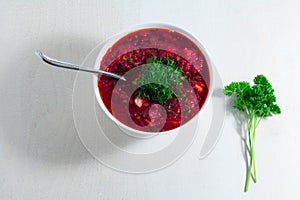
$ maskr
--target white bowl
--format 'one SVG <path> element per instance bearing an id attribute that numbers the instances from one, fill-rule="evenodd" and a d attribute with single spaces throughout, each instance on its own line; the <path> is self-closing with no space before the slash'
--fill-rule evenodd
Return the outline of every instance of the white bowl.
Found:
<path id="1" fill-rule="evenodd" d="M 101 99 L 98 87 L 98 76 L 94 76 L 93 84 L 96 98 L 101 108 L 104 112 L 122 131 L 131 136 L 142 138 L 148 138 L 156 135 L 174 133 L 179 131 L 180 127 L 184 126 L 188 126 L 190 121 L 200 115 L 207 106 L 210 101 L 213 90 L 214 80 L 213 68 L 211 60 L 208 51 L 202 43 L 198 38 L 188 31 L 180 27 L 166 23 L 145 23 L 147 24 L 142 24 L 130 27 L 130 28 L 115 35 L 106 40 L 96 60 L 94 68 L 99 70 L 99 66 L 103 57 L 106 53 L 108 49 L 114 45 L 117 41 L 125 36 L 130 33 L 141 29 L 148 28 L 164 28 L 168 29 L 173 30 L 185 36 L 195 43 L 201 51 L 205 57 L 206 61 L 208 65 L 210 82 L 208 90 L 208 94 L 206 99 L 202 107 L 194 117 L 184 124 L 174 129 L 162 132 L 156 132 L 158 133 L 150 132 L 146 132 L 134 129 L 124 124 L 114 117 L 108 110 Z"/>

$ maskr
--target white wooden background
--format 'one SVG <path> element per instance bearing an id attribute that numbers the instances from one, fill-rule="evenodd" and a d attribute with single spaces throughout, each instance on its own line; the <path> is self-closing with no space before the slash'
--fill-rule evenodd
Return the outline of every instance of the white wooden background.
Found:
<path id="1" fill-rule="evenodd" d="M 184 0 L 161 1 L 115 0 L 106 1 L 96 0 L 91 1 L 75 0 L 28 0 L 10 1 L 0 0 L 0 196 L 0 200 L 17 199 L 23 200 L 46 199 L 137 199 L 149 200 L 158 199 L 230 199 L 234 200 L 247 199 L 299 199 L 300 162 L 299 105 L 300 99 L 299 88 L 300 66 L 300 3 L 296 0 L 253 0 L 249 1 L 231 0 Z M 86 55 L 97 43 L 131 25 L 149 21 L 162 21 L 177 24 L 191 31 L 201 39 L 210 51 L 225 84 L 233 80 L 251 80 L 257 73 L 263 73 L 270 79 L 276 91 L 283 113 L 279 116 L 264 121 L 259 129 L 256 142 L 258 181 L 256 185 L 251 184 L 249 192 L 245 194 L 243 190 L 246 172 L 241 147 L 241 142 L 233 116 L 228 112 L 222 137 L 212 154 L 203 160 L 196 159 L 200 149 L 196 141 L 186 154 L 175 164 L 159 172 L 143 175 L 122 174 L 103 166 L 93 159 L 80 142 L 75 129 L 72 116 L 71 101 L 74 73 L 46 67 L 32 54 L 37 47 L 52 56 L 80 64 Z"/>

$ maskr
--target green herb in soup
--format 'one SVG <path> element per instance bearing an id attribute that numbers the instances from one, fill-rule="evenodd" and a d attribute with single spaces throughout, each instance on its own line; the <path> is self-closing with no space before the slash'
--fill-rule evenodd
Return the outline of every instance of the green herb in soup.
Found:
<path id="1" fill-rule="evenodd" d="M 139 85 L 142 85 L 138 91 L 137 97 L 143 97 L 149 100 L 156 101 L 160 104 L 165 105 L 167 101 L 172 98 L 173 92 L 168 86 L 176 87 L 181 86 L 183 81 L 185 78 L 183 70 L 177 67 L 175 61 L 168 57 L 163 58 L 165 59 L 155 59 L 151 58 L 148 62 L 150 64 L 143 73 L 141 78 L 138 81 Z M 153 84 L 152 82 L 157 82 Z M 160 83 L 161 84 L 156 84 L 156 83 Z"/>

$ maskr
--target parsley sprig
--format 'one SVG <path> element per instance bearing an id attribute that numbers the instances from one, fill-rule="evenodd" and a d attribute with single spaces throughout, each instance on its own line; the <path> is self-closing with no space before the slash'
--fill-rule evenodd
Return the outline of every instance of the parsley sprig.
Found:
<path id="1" fill-rule="evenodd" d="M 257 75 L 254 79 L 254 85 L 251 87 L 249 82 L 233 82 L 228 85 L 224 89 L 224 94 L 228 96 L 235 95 L 235 99 L 233 103 L 233 107 L 241 111 L 245 112 L 248 117 L 248 137 L 250 162 L 249 163 L 245 188 L 245 192 L 248 192 L 249 184 L 253 166 L 253 179 L 256 183 L 256 169 L 254 155 L 254 146 L 256 130 L 258 126 L 262 119 L 273 114 L 280 114 L 281 112 L 280 108 L 276 103 L 276 98 L 274 94 L 274 90 L 272 86 L 264 75 Z"/>
<path id="2" fill-rule="evenodd" d="M 161 104 L 165 105 L 167 100 L 171 99 L 173 94 L 172 90 L 169 89 L 169 87 L 173 88 L 174 87 L 182 85 L 182 82 L 185 78 L 184 74 L 182 69 L 181 69 L 176 66 L 176 62 L 169 57 L 162 58 L 156 59 L 152 58 L 148 60 L 148 64 L 150 64 L 143 72 L 142 77 L 138 80 L 138 84 L 142 86 L 138 90 L 137 97 L 143 97 L 150 100 L 156 101 Z"/>

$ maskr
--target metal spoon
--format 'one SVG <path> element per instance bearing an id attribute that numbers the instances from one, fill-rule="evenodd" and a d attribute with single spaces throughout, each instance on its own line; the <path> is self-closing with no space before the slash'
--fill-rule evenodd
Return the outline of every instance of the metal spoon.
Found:
<path id="1" fill-rule="evenodd" d="M 99 70 L 83 68 L 81 66 L 74 64 L 57 60 L 49 57 L 43 54 L 41 51 L 37 50 L 36 49 L 35 54 L 45 62 L 48 64 L 52 65 L 52 66 L 64 68 L 74 70 L 86 72 L 97 74 L 100 74 L 118 79 L 120 79 L 126 81 L 126 79 L 122 76 L 110 72 L 102 71 L 104 70 Z"/>

